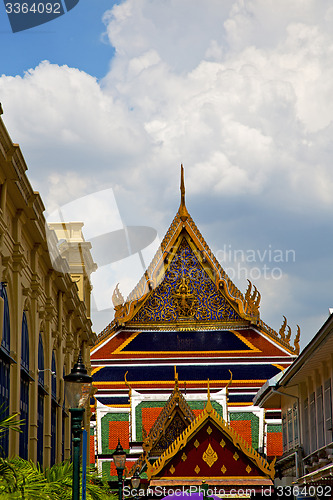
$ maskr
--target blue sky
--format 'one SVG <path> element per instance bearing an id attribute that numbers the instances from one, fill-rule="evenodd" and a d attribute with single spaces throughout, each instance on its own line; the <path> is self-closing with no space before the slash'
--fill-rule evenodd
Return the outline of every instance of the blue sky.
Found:
<path id="1" fill-rule="evenodd" d="M 302 331 L 301 346 L 308 342 L 328 316 L 328 308 L 333 306 L 332 286 L 333 280 L 333 170 L 331 166 L 333 151 L 333 9 L 330 1 L 250 0 L 123 0 L 116 3 L 104 0 L 80 0 L 79 4 L 60 18 L 37 28 L 12 34 L 2 3 L 0 21 L 0 98 L 4 111 L 3 118 L 13 141 L 19 143 L 29 168 L 28 175 L 34 188 L 40 191 L 48 213 L 71 202 L 81 206 L 85 196 L 94 196 L 100 191 L 110 190 L 117 213 L 111 217 L 117 230 L 121 224 L 151 226 L 163 237 L 179 205 L 179 171 L 181 162 L 185 167 L 187 206 L 209 245 L 241 291 L 245 292 L 249 277 L 262 293 L 261 318 L 277 331 L 285 314 L 294 334 L 298 323 Z M 125 297 L 143 273 L 139 255 L 98 271 L 94 277 L 94 292 L 98 310 L 94 314 L 94 326 L 98 333 L 111 318 L 111 296 L 117 281 Z M 88 229 L 92 214 L 81 214 Z M 92 223 L 95 230 L 101 231 L 105 221 Z M 144 257 L 148 264 L 153 248 L 148 248 Z"/>
<path id="2" fill-rule="evenodd" d="M 16 33 L 12 33 L 10 24 L 6 14 L 4 4 L 0 2 L 0 42 L 2 47 L 7 47 L 1 53 L 0 59 L 1 65 L 1 73 L 8 75 L 22 75 L 25 71 L 38 65 L 40 61 L 46 60 L 61 65 L 65 64 L 69 66 L 77 67 L 101 79 L 107 72 L 109 63 L 113 53 L 113 49 L 107 41 L 103 40 L 102 34 L 105 28 L 102 19 L 104 12 L 116 3 L 112 0 L 81 0 L 73 9 L 57 19 L 43 25 Z"/>

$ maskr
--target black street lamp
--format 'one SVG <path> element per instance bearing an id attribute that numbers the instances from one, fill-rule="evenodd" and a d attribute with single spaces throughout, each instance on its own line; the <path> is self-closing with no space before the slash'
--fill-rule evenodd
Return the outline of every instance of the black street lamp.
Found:
<path id="1" fill-rule="evenodd" d="M 209 486 L 207 484 L 205 480 L 202 480 L 202 488 L 203 500 L 214 500 L 214 498 L 209 496 L 208 495 Z"/>
<path id="2" fill-rule="evenodd" d="M 118 480 L 118 484 L 119 500 L 123 500 L 123 483 L 122 479 L 123 477 L 123 473 L 125 466 L 126 458 L 126 454 L 122 447 L 120 443 L 120 440 L 118 440 L 118 444 L 116 449 L 112 456 L 115 465 L 117 470 Z"/>
<path id="3" fill-rule="evenodd" d="M 138 469 L 136 469 L 131 479 L 131 484 L 133 489 L 138 489 L 140 484 L 141 480 L 140 476 L 138 472 Z"/>
<path id="4" fill-rule="evenodd" d="M 135 469 L 135 471 L 130 481 L 131 481 L 131 483 L 132 489 L 136 491 L 136 493 L 134 496 L 135 500 L 138 498 L 137 491 L 138 493 L 138 490 L 141 480 L 138 470 L 139 469 Z"/>
<path id="5" fill-rule="evenodd" d="M 79 500 L 80 494 L 80 450 L 82 427 L 81 429 L 83 414 L 85 410 L 85 406 L 91 395 L 92 383 L 92 378 L 88 375 L 80 352 L 77 363 L 74 366 L 69 374 L 64 377 L 65 385 L 65 390 L 71 416 L 71 425 L 73 449 L 73 455 L 72 459 L 73 465 L 73 479 L 72 500 Z"/>

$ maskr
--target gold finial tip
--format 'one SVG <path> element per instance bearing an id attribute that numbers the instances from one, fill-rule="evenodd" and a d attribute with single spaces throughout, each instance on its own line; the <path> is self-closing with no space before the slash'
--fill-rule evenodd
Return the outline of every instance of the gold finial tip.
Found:
<path id="1" fill-rule="evenodd" d="M 213 409 L 210 396 L 210 388 L 209 379 L 207 379 L 207 400 L 206 409 L 207 413 L 211 413 L 212 409 Z"/>
<path id="2" fill-rule="evenodd" d="M 181 220 L 185 221 L 187 219 L 188 215 L 188 213 L 185 204 L 185 189 L 184 172 L 184 168 L 182 163 L 181 166 L 181 181 L 180 185 L 181 197 L 181 201 L 179 211 L 181 219 Z"/>
<path id="3" fill-rule="evenodd" d="M 185 197 L 185 190 L 184 173 L 184 168 L 182 163 L 181 165 L 181 182 L 180 186 L 181 194 L 182 197 Z"/>
<path id="4" fill-rule="evenodd" d="M 178 389 L 178 375 L 176 365 L 174 367 L 174 377 L 175 385 L 175 389 Z"/>

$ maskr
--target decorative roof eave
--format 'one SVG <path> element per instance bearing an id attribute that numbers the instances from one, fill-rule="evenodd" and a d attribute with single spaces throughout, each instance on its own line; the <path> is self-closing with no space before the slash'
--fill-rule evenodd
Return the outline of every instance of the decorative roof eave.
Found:
<path id="1" fill-rule="evenodd" d="M 300 348 L 299 344 L 300 336 L 300 328 L 297 324 L 297 332 L 294 341 L 294 349 L 290 344 L 290 338 L 283 338 L 283 335 L 279 337 L 277 332 L 260 319 L 256 323 L 258 329 L 262 331 L 275 341 L 277 341 L 282 346 L 291 354 L 293 354 L 295 358 L 298 356 Z"/>
<path id="2" fill-rule="evenodd" d="M 148 480 L 155 476 L 162 470 L 164 466 L 180 449 L 184 447 L 197 431 L 204 425 L 207 420 L 211 419 L 224 434 L 226 434 L 236 447 L 242 451 L 265 475 L 273 479 L 275 474 L 275 468 L 274 468 L 276 457 L 270 464 L 243 439 L 214 409 L 212 406 L 209 397 L 205 410 L 199 415 L 152 465 L 147 462 L 147 474 Z"/>
<path id="3" fill-rule="evenodd" d="M 208 331 L 244 328 L 250 328 L 249 322 L 245 320 L 239 320 L 239 319 L 223 321 L 209 320 L 211 321 L 197 320 L 192 318 L 190 319 L 183 319 L 180 321 L 153 321 L 149 322 L 149 326 L 147 329 L 147 323 L 141 322 L 130 322 L 126 325 L 134 330 L 157 331 L 172 331 L 176 330 L 185 331 Z"/>
<path id="4" fill-rule="evenodd" d="M 239 478 L 235 477 L 229 478 L 213 478 L 210 476 L 206 478 L 210 486 L 218 486 L 221 488 L 226 488 L 230 487 L 234 489 L 237 486 L 242 486 L 248 490 L 254 487 L 260 488 L 264 486 L 268 487 L 273 485 L 273 481 L 270 479 L 262 477 L 255 477 Z M 197 486 L 202 487 L 203 481 L 203 477 L 198 478 L 168 478 L 154 479 L 150 481 L 149 488 L 160 487 L 173 487 L 178 488 L 181 486 Z"/>

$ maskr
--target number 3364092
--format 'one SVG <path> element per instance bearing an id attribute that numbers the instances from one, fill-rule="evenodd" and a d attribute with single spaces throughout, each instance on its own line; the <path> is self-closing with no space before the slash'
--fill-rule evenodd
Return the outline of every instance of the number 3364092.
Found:
<path id="1" fill-rule="evenodd" d="M 42 13 L 51 14 L 61 14 L 61 3 L 55 3 L 53 4 L 49 2 L 45 3 L 39 2 L 34 3 L 30 6 L 26 3 L 17 3 L 19 2 L 11 3 L 7 2 L 5 5 L 7 14 L 44 14 Z"/>

